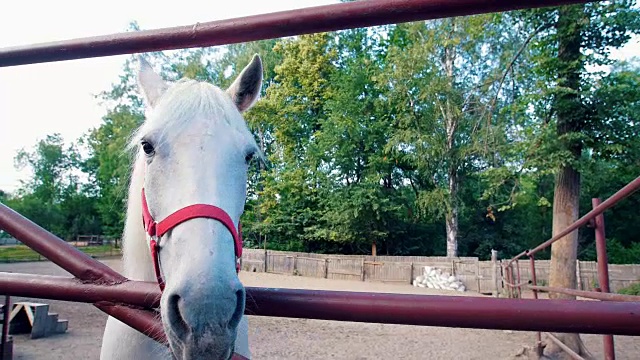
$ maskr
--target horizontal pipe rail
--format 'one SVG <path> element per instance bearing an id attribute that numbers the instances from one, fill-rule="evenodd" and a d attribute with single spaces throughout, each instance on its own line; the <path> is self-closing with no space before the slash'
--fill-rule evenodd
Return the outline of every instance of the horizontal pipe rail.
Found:
<path id="1" fill-rule="evenodd" d="M 532 290 L 544 291 L 545 292 L 558 293 L 592 299 L 604 301 L 613 301 L 632 302 L 636 302 L 640 303 L 640 296 L 628 295 L 623 294 L 607 293 L 592 291 L 577 290 L 573 289 L 543 286 L 539 286 L 529 285 L 528 288 Z"/>
<path id="2" fill-rule="evenodd" d="M 0 272 L 0 292 L 16 296 L 39 298 L 45 295 L 47 299 L 68 301 L 72 299 L 77 302 L 123 304 L 151 309 L 158 308 L 160 304 L 160 294 L 157 283 L 148 282 L 130 281 L 112 285 L 103 285 L 82 281 L 71 277 Z"/>
<path id="3" fill-rule="evenodd" d="M 504 299 L 474 297 L 384 294 L 329 291 L 254 288 L 248 290 L 248 314 L 267 316 L 378 323 L 466 328 L 529 331 L 576 332 L 585 333 L 623 335 L 640 335 L 640 303 L 616 302 L 596 302 L 560 300 Z"/>
<path id="4" fill-rule="evenodd" d="M 526 1 L 498 0 L 489 1 L 481 0 L 368 0 L 312 7 L 195 24 L 194 25 L 124 33 L 13 47 L 0 49 L 0 67 L 38 63 L 156 51 L 221 45 L 307 34 L 422 20 L 533 8 L 592 2 L 588 0 L 530 0 Z"/>
<path id="5" fill-rule="evenodd" d="M 247 287 L 246 314 L 249 315 L 392 324 L 529 331 L 540 331 L 624 335 L 640 335 L 640 302 L 608 302 L 557 300 L 501 299 L 486 297 L 467 297 L 418 295 L 265 288 Z M 0 273 L 0 287 L 2 292 L 15 296 L 31 296 L 36 292 L 40 298 L 54 297 L 58 300 L 91 302 L 98 296 L 111 296 L 138 302 L 133 305 L 149 305 L 143 296 L 157 299 L 160 294 L 155 283 L 130 281 L 130 285 L 99 285 L 76 282 L 58 277 L 33 275 Z M 38 289 L 52 289 L 58 281 L 70 291 L 49 293 Z M 19 280 L 27 284 L 16 285 Z M 94 295 L 84 295 L 83 290 Z M 158 304 L 153 299 L 152 306 Z"/>

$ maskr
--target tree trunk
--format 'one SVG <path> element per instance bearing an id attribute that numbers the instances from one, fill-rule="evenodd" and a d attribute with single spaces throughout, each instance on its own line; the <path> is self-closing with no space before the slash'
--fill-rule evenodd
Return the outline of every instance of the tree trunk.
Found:
<path id="1" fill-rule="evenodd" d="M 580 173 L 571 167 L 563 167 L 556 176 L 556 184 L 554 193 L 553 216 L 553 225 L 552 232 L 554 236 L 565 229 L 578 219 L 579 215 L 580 183 Z M 549 286 L 576 289 L 576 265 L 578 241 L 578 232 L 575 231 L 551 245 L 551 257 Z M 582 356 L 588 358 L 590 354 L 583 344 L 579 334 L 553 334 L 565 344 Z M 554 359 L 573 359 L 553 342 L 548 342 L 544 354 Z M 550 293 L 549 297 L 555 299 L 575 299 L 575 296 L 554 293 Z"/>
<path id="2" fill-rule="evenodd" d="M 257 220 L 258 224 L 262 224 L 262 216 L 261 197 L 262 193 L 264 190 L 262 179 L 258 179 L 259 183 L 258 190 L 259 192 L 258 197 L 257 216 Z M 264 134 L 262 128 L 262 124 L 259 124 L 258 128 L 258 132 L 260 144 L 260 150 L 263 156 L 266 157 L 265 151 L 264 140 Z M 258 233 L 258 238 L 257 242 L 258 246 L 262 243 L 265 250 L 266 250 L 266 235 L 263 241 L 262 231 L 261 227 Z M 259 168 L 260 172 L 259 177 L 261 177 L 262 173 L 265 169 L 265 165 L 263 162 L 259 162 Z"/>
<path id="3" fill-rule="evenodd" d="M 582 37 L 581 28 L 584 12 L 584 6 L 565 6 L 560 9 L 556 27 L 558 39 L 558 86 L 559 90 L 554 103 L 554 109 L 557 116 L 557 133 L 564 149 L 571 152 L 574 161 L 580 158 L 582 147 L 581 142 L 561 138 L 568 134 L 580 132 L 584 126 L 583 109 L 578 96 L 580 89 L 580 74 L 582 70 L 582 64 L 580 48 Z M 552 234 L 556 235 L 567 228 L 578 219 L 581 181 L 580 174 L 572 164 L 565 164 L 559 170 L 556 176 L 554 193 Z M 578 242 L 578 230 L 552 244 L 549 286 L 576 289 L 576 266 Z M 579 334 L 554 334 L 566 345 L 585 358 L 591 358 L 590 354 L 583 344 Z M 554 359 L 572 359 L 554 343 L 549 341 L 545 350 L 545 355 Z M 551 293 L 549 298 L 560 299 L 575 299 L 575 296 Z"/>
<path id="4" fill-rule="evenodd" d="M 447 257 L 458 257 L 457 249 L 458 221 L 459 212 L 458 209 L 457 194 L 459 186 L 459 180 L 455 150 L 456 145 L 455 141 L 459 120 L 455 113 L 452 102 L 448 98 L 445 104 L 443 113 L 445 124 L 445 129 L 447 138 L 446 147 L 448 155 L 448 186 L 450 207 L 445 215 L 447 242 Z M 456 50 L 455 46 L 452 45 L 445 47 L 443 64 L 449 81 L 449 85 L 453 90 L 455 74 L 454 71 L 456 55 Z M 449 19 L 452 23 L 451 31 L 454 35 L 456 31 L 456 19 Z"/>
<path id="5" fill-rule="evenodd" d="M 447 213 L 446 218 L 447 247 L 447 257 L 458 257 L 457 248 L 458 222 L 458 208 L 456 198 L 457 198 L 458 184 L 457 172 L 454 168 L 449 175 L 449 191 L 451 199 L 451 210 Z"/>

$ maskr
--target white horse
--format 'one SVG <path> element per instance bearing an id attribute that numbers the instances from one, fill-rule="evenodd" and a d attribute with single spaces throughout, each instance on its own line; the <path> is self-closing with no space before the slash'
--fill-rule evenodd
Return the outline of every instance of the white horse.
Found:
<path id="1" fill-rule="evenodd" d="M 132 171 L 123 241 L 124 275 L 134 280 L 151 281 L 162 279 L 165 285 L 161 300 L 160 313 L 169 346 L 160 344 L 110 316 L 105 327 L 101 352 L 101 360 L 184 359 L 230 359 L 234 353 L 249 358 L 248 325 L 244 315 L 245 290 L 237 275 L 233 230 L 237 228 L 245 205 L 248 163 L 254 155 L 263 157 L 241 114 L 252 106 L 259 96 L 262 82 L 262 62 L 256 54 L 228 89 L 223 90 L 211 84 L 183 79 L 172 85 L 166 84 L 141 57 L 138 83 L 146 103 L 146 120 L 131 140 L 137 151 Z M 141 195 L 144 190 L 149 215 L 158 221 L 179 210 L 194 204 L 209 204 L 219 208 L 223 218 L 228 213 L 227 225 L 217 216 L 201 216 L 175 225 L 158 238 L 150 236 L 148 224 L 143 224 L 144 201 Z M 157 261 L 153 256 L 157 244 Z"/>

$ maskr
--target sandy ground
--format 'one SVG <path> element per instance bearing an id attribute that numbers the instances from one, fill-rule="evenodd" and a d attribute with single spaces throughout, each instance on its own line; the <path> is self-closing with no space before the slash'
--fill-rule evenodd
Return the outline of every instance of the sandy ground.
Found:
<path id="1" fill-rule="evenodd" d="M 535 333 L 494 330 L 480 330 L 359 323 L 249 316 L 250 340 L 255 359 L 498 359 L 510 359 L 525 346 L 533 345 Z M 43 301 L 50 304 L 50 311 L 59 313 L 61 318 L 70 320 L 68 333 L 32 340 L 26 335 L 14 335 L 14 360 L 98 359 L 103 329 L 107 316 L 89 304 L 32 299 L 32 301 Z M 405 285 L 319 279 L 259 273 L 241 272 L 241 279 L 246 286 L 253 286 L 402 293 L 437 294 L 437 292 Z M 70 275 L 49 262 L 0 264 L 0 271 L 19 272 L 56 275 Z M 617 359 L 640 359 L 640 337 L 615 336 Z M 583 335 L 586 345 L 598 359 L 602 359 L 602 337 L 595 335 Z M 111 259 L 103 262 L 119 271 L 121 264 L 119 260 Z M 464 296 L 482 296 L 474 293 L 465 293 Z M 13 298 L 13 302 L 26 300 L 21 298 Z"/>

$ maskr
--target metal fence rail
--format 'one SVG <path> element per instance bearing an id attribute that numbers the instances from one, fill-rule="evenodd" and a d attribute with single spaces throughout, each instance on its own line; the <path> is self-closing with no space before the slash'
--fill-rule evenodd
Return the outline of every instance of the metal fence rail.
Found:
<path id="1" fill-rule="evenodd" d="M 629 301 L 640 305 L 640 296 L 609 294 L 609 284 L 608 263 L 603 212 L 610 208 L 640 189 L 640 175 L 602 203 L 598 198 L 592 199 L 593 209 L 588 213 L 576 221 L 566 229 L 534 248 L 523 252 L 510 259 L 504 267 L 505 276 L 507 280 L 504 284 L 510 296 L 522 297 L 523 288 L 532 290 L 534 299 L 538 299 L 538 292 L 543 291 L 551 293 L 557 293 L 603 301 Z M 547 248 L 567 235 L 588 224 L 592 226 L 595 232 L 599 291 L 582 291 L 574 289 L 538 286 L 536 279 L 535 254 Z M 614 340 L 612 334 L 604 334 L 603 343 L 606 360 L 615 360 Z M 530 283 L 521 281 L 519 262 L 525 255 L 529 257 L 531 276 Z M 537 340 L 537 354 L 542 355 L 541 331 L 536 334 Z M 568 352 L 574 359 L 583 359 L 575 353 Z M 557 343 L 558 339 L 554 337 L 549 337 L 550 340 Z M 514 275 L 513 264 L 517 270 Z"/>
<path id="2" fill-rule="evenodd" d="M 247 287 L 247 314 L 251 315 L 394 324 L 531 331 L 573 332 L 578 331 L 597 334 L 640 335 L 640 303 L 619 301 L 602 302 L 559 300 L 506 299 L 470 297 L 414 295 L 357 292 L 263 288 Z M 52 299 L 92 303 L 113 303 L 120 302 L 147 308 L 159 307 L 160 292 L 155 282 L 128 281 L 120 284 L 104 285 L 89 283 L 66 277 L 0 273 L 0 286 L 4 292 L 14 296 L 43 297 Z"/>
<path id="3" fill-rule="evenodd" d="M 104 286 L 111 286 L 131 281 L 106 265 L 92 258 L 3 204 L 0 204 L 0 227 L 20 241 L 50 260 L 82 281 Z M 165 335 L 161 325 L 157 320 L 156 314 L 152 312 L 129 307 L 125 302 L 95 302 L 95 306 L 106 313 L 126 323 L 137 330 L 150 336 L 159 341 L 165 342 Z M 3 295 L 10 295 L 3 286 L 1 291 Z M 47 298 L 47 293 L 42 290 L 40 298 Z M 0 273 L 0 277 L 6 279 L 8 273 Z"/>
<path id="4" fill-rule="evenodd" d="M 368 0 L 305 8 L 203 23 L 186 26 L 108 35 L 0 49 L 0 67 L 56 61 L 176 49 L 221 45 L 314 33 L 413 21 L 540 7 L 592 2 L 583 0 L 530 0 L 526 1 L 496 0 L 491 1 L 479 0 Z"/>

